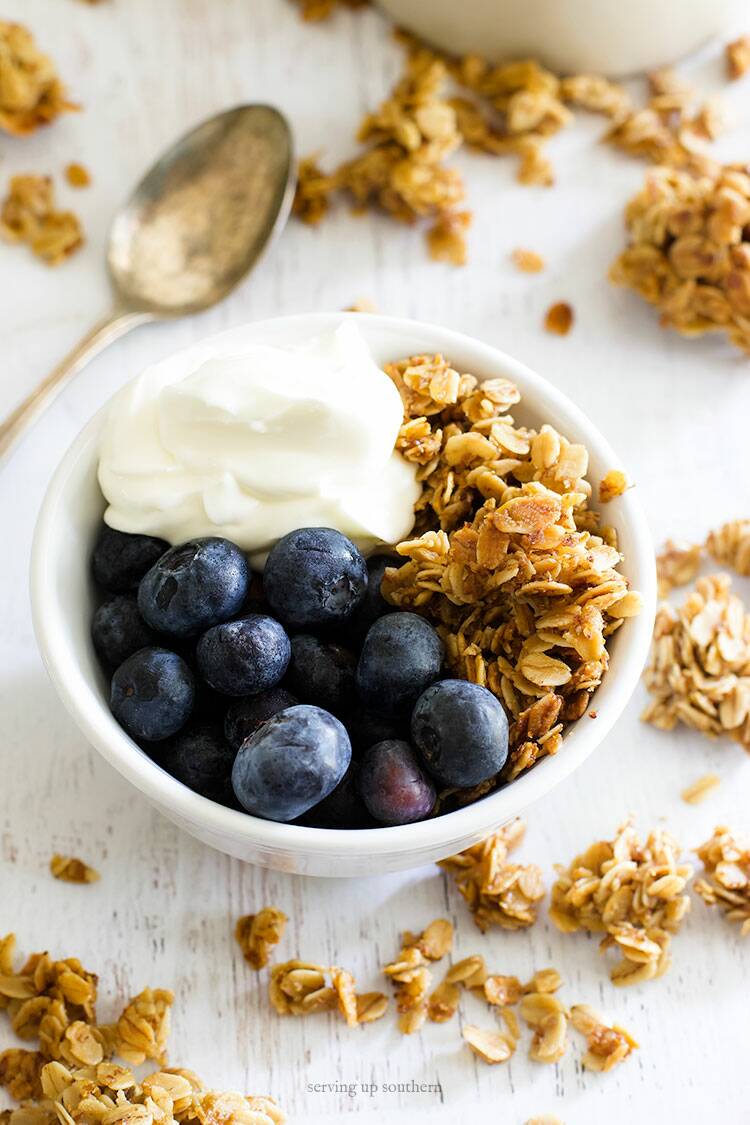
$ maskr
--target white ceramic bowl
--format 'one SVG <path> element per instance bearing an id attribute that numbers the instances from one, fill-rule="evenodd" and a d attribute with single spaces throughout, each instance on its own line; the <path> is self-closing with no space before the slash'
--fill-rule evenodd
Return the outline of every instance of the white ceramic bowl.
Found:
<path id="1" fill-rule="evenodd" d="M 46 666 L 62 701 L 86 737 L 109 762 L 171 820 L 202 841 L 246 861 L 284 871 L 323 876 L 348 876 L 395 871 L 431 862 L 469 846 L 543 796 L 579 767 L 603 740 L 624 709 L 638 681 L 648 651 L 655 605 L 654 557 L 647 524 L 633 490 L 608 505 L 607 517 L 618 529 L 627 575 L 646 598 L 642 615 L 627 621 L 612 640 L 610 669 L 595 698 L 598 720 L 575 723 L 567 732 L 561 750 L 488 798 L 442 817 L 410 825 L 351 832 L 286 825 L 258 819 L 210 801 L 184 787 L 148 758 L 109 714 L 106 680 L 98 666 L 88 631 L 95 597 L 89 573 L 89 558 L 104 506 L 96 475 L 100 414 L 86 425 L 64 457 L 50 485 L 39 516 L 32 552 L 31 592 L 34 627 Z M 355 317 L 377 360 L 383 362 L 414 353 L 444 352 L 460 370 L 484 377 L 507 376 L 518 385 L 524 399 L 513 415 L 525 423 L 549 422 L 571 439 L 585 443 L 591 454 L 590 476 L 594 481 L 619 463 L 608 444 L 582 412 L 548 382 L 506 354 L 463 335 L 431 325 L 369 314 L 344 314 Z M 342 314 L 313 314 L 271 320 L 227 332 L 191 347 L 166 361 L 191 366 L 219 350 L 230 352 L 241 342 L 293 343 L 330 329 L 342 320 Z"/>

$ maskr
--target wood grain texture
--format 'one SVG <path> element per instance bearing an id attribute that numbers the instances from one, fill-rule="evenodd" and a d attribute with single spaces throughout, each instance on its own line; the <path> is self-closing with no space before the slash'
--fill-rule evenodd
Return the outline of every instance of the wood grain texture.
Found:
<path id="1" fill-rule="evenodd" d="M 198 845 L 158 815 L 86 746 L 52 692 L 34 644 L 26 595 L 28 555 L 35 514 L 51 471 L 74 434 L 103 401 L 142 366 L 203 334 L 276 313 L 339 308 L 367 296 L 386 312 L 446 323 L 499 345 L 541 371 L 579 402 L 611 439 L 637 483 L 656 537 L 695 536 L 750 509 L 750 365 L 717 339 L 689 343 L 660 331 L 650 310 L 603 279 L 621 242 L 621 207 L 643 176 L 643 166 L 595 145 L 602 121 L 586 118 L 551 144 L 559 180 L 554 190 L 519 188 L 510 163 L 460 155 L 476 214 L 469 267 L 461 272 L 428 261 L 418 232 L 341 211 L 317 232 L 292 224 L 255 275 L 220 309 L 191 321 L 143 329 L 96 360 L 46 415 L 0 475 L 2 519 L 0 785 L 0 930 L 16 929 L 22 949 L 77 954 L 101 975 L 104 1019 L 148 982 L 177 992 L 170 1060 L 196 1068 L 212 1084 L 277 1094 L 293 1121 L 310 1123 L 354 1114 L 358 1122 L 454 1121 L 465 1113 L 478 1122 L 517 1122 L 550 1111 L 571 1125 L 616 1125 L 659 1120 L 747 1122 L 747 995 L 750 945 L 698 901 L 675 945 L 675 968 L 662 980 L 623 992 L 612 988 L 594 939 L 561 936 L 543 919 L 530 933 L 479 935 L 447 879 L 435 868 L 365 881 L 312 881 L 251 869 Z M 6 0 L 3 15 L 27 22 L 54 56 L 85 110 L 24 142 L 3 140 L 1 171 L 60 172 L 71 159 L 86 163 L 95 181 L 87 192 L 61 187 L 61 198 L 81 213 L 89 236 L 85 250 L 57 271 L 46 270 L 21 248 L 0 248 L 0 408 L 6 410 L 108 305 L 102 250 L 111 212 L 153 157 L 181 131 L 213 111 L 244 100 L 270 100 L 290 114 L 301 153 L 321 147 L 332 160 L 347 152 L 358 116 L 382 96 L 399 67 L 399 54 L 377 13 L 341 14 L 330 26 L 304 27 L 285 0 L 107 0 L 94 7 L 70 0 Z M 584 1074 L 577 1044 L 555 1068 L 531 1064 L 522 1048 L 509 1065 L 488 1069 L 461 1046 L 458 1019 L 402 1040 L 391 1017 L 353 1032 L 332 1016 L 281 1020 L 269 1012 L 264 982 L 244 965 L 231 935 L 235 917 L 273 901 L 292 919 L 279 952 L 349 966 L 363 988 L 382 986 L 378 967 L 396 951 L 399 933 L 443 913 L 458 925 L 457 957 L 482 950 L 493 969 L 525 976 L 548 963 L 561 970 L 569 1002 L 590 1002 L 635 1033 L 642 1050 L 611 1075 Z M 736 746 L 710 745 L 691 733 L 664 736 L 638 723 L 642 693 L 586 768 L 531 811 L 523 856 L 550 870 L 634 811 L 643 830 L 666 821 L 689 849 L 707 838 L 716 822 L 750 830 L 750 762 Z M 55 883 L 46 868 L 53 851 L 78 853 L 102 872 L 101 883 L 81 888 Z M 728 156 L 747 157 L 750 135 L 747 84 L 730 90 L 737 127 L 724 143 Z M 545 308 L 562 298 L 576 308 L 576 328 L 565 340 L 540 331 Z M 678 799 L 685 785 L 710 769 L 722 775 L 721 787 L 694 809 Z M 516 245 L 540 251 L 549 268 L 536 278 L 518 274 L 508 260 Z M 308 1093 L 308 1083 L 378 1083 L 377 1093 Z M 690 65 L 703 80 L 718 84 L 720 69 L 715 48 Z M 460 1019 L 491 1026 L 493 1017 L 471 996 L 463 1004 Z M 441 1093 L 388 1092 L 384 1083 L 441 1085 Z"/>

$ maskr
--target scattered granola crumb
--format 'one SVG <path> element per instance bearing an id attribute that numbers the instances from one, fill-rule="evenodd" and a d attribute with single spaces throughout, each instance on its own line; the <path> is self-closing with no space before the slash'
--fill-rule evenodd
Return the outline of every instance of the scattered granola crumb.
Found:
<path id="1" fill-rule="evenodd" d="M 729 43 L 725 49 L 725 54 L 728 75 L 731 80 L 736 80 L 742 77 L 750 68 L 750 35 L 744 35 Z"/>
<path id="2" fill-rule="evenodd" d="M 544 326 L 546 331 L 553 334 L 564 336 L 568 334 L 573 326 L 574 318 L 574 313 L 572 308 L 567 302 L 557 302 L 550 307 L 545 315 Z"/>
<path id="3" fill-rule="evenodd" d="M 16 1048 L 11 1048 L 0 1052 L 0 1087 L 6 1088 L 10 1096 L 19 1102 L 38 1100 L 42 1097 L 41 1070 L 46 1060 L 40 1052 Z"/>
<path id="4" fill-rule="evenodd" d="M 90 185 L 91 181 L 91 176 L 88 170 L 83 164 L 73 162 L 67 165 L 65 169 L 65 176 L 68 183 L 75 188 L 84 188 Z"/>
<path id="5" fill-rule="evenodd" d="M 547 1064 L 556 1063 L 564 1055 L 567 1044 L 567 1034 L 568 1016 L 567 1011 L 561 1001 L 549 991 L 545 992 L 528 992 L 520 1002 L 520 1015 L 534 1032 L 528 1055 L 534 1061 Z"/>
<path id="6" fill-rule="evenodd" d="M 714 773 L 707 773 L 698 779 L 693 783 L 682 791 L 681 796 L 683 801 L 689 804 L 695 805 L 700 803 L 708 797 L 720 784 L 720 777 Z"/>
<path id="7" fill-rule="evenodd" d="M 349 1027 L 371 1022 L 382 1017 L 387 1009 L 387 997 L 377 991 L 358 995 L 355 990 L 355 981 L 351 973 L 336 966 L 328 967 L 295 959 L 273 965 L 269 981 L 269 999 L 275 1010 L 281 1015 L 306 1015 L 320 1011 L 338 1011 Z"/>
<path id="8" fill-rule="evenodd" d="M 628 489 L 629 483 L 626 474 L 619 470 L 609 470 L 599 484 L 599 501 L 602 503 L 607 503 L 620 496 Z"/>
<path id="9" fill-rule="evenodd" d="M 0 209 L 0 235 L 8 241 L 27 243 L 34 254 L 51 266 L 60 264 L 84 243 L 80 222 L 72 212 L 55 210 L 53 185 L 50 177 L 30 175 L 14 175 L 10 181 L 9 192 Z"/>
<path id="10" fill-rule="evenodd" d="M 451 211 L 440 215 L 426 233 L 429 255 L 433 260 L 442 261 L 455 266 L 462 266 L 466 264 L 468 251 L 466 237 L 466 232 L 472 222 L 472 211 Z"/>
<path id="11" fill-rule="evenodd" d="M 166 1061 L 166 1045 L 170 1028 L 170 1009 L 175 997 L 170 990 L 146 988 L 131 1000 L 125 1008 L 116 1025 L 116 1054 L 132 1065 L 137 1066 L 148 1060 L 154 1060 L 163 1065 Z"/>
<path id="12" fill-rule="evenodd" d="M 51 123 L 60 113 L 79 108 L 67 100 L 65 89 L 57 75 L 52 61 L 39 51 L 31 31 L 19 24 L 0 20 L 0 129 L 17 136 L 32 134 L 38 127 Z"/>
<path id="13" fill-rule="evenodd" d="M 538 273 L 543 271 L 545 267 L 545 260 L 537 253 L 531 250 L 521 248 L 517 248 L 512 252 L 511 257 L 513 262 L 520 271 L 526 273 Z"/>
<path id="14" fill-rule="evenodd" d="M 281 940 L 288 919 L 285 913 L 278 908 L 273 906 L 264 908 L 255 915 L 246 915 L 239 918 L 235 928 L 235 937 L 242 951 L 244 958 L 253 969 L 259 970 L 267 965 L 271 948 Z"/>
<path id="15" fill-rule="evenodd" d="M 624 1029 L 615 1025 L 609 1026 L 589 1005 L 573 1005 L 570 1012 L 570 1021 L 575 1029 L 587 1037 L 587 1050 L 582 1059 L 582 1066 L 586 1069 L 599 1072 L 607 1072 L 625 1060 L 639 1046 L 636 1040 Z"/>
<path id="16" fill-rule="evenodd" d="M 398 1025 L 403 1034 L 412 1034 L 421 1028 L 429 1013 L 429 995 L 432 977 L 428 964 L 442 959 L 452 949 L 453 927 L 447 919 L 435 919 L 420 935 L 404 932 L 400 952 L 394 961 L 384 966 L 383 971 L 395 985 L 396 1004 L 399 1015 Z M 445 992 L 436 997 L 433 1004 L 433 1018 L 438 1014 L 438 1023 L 445 999 Z M 446 983 L 450 983 L 446 975 Z"/>
<path id="17" fill-rule="evenodd" d="M 66 882 L 78 884 L 87 884 L 100 880 L 100 873 L 78 858 L 56 854 L 51 859 L 49 864 L 51 873 L 56 879 Z"/>
<path id="18" fill-rule="evenodd" d="M 750 617 L 740 599 L 731 593 L 731 582 L 727 575 L 718 574 L 701 578 L 678 610 L 665 603 L 657 610 L 651 654 L 644 676 L 647 689 L 653 698 L 641 717 L 661 730 L 670 731 L 681 723 L 711 737 L 727 735 L 750 753 Z"/>
<path id="19" fill-rule="evenodd" d="M 639 839 L 631 822 L 627 820 L 618 830 L 613 840 L 596 842 L 574 859 L 569 868 L 557 864 L 558 878 L 551 891 L 550 918 L 561 932 L 572 933 L 580 930 L 606 934 L 600 945 L 600 950 L 616 947 L 622 958 L 611 970 L 610 977 L 616 985 L 634 984 L 661 976 L 670 966 L 670 944 L 689 908 L 689 900 L 684 890 L 693 873 L 690 865 L 679 863 L 680 849 L 673 837 L 663 830 L 652 831 L 644 843 Z"/>
<path id="20" fill-rule="evenodd" d="M 720 825 L 714 831 L 713 837 L 696 850 L 704 866 L 704 874 L 695 881 L 695 890 L 709 907 L 717 905 L 729 921 L 740 923 L 742 937 L 750 935 L 750 846 L 733 835 L 730 829 Z"/>
<path id="21" fill-rule="evenodd" d="M 477 925 L 484 932 L 494 924 L 504 929 L 517 929 L 531 926 L 537 919 L 536 905 L 545 895 L 541 869 L 536 865 L 511 864 L 507 862 L 508 853 L 520 843 L 525 830 L 524 822 L 518 819 L 480 843 L 459 854 L 440 861 L 439 866 L 451 872 L 458 888 L 466 901 Z"/>
<path id="22" fill-rule="evenodd" d="M 368 4 L 370 0 L 295 0 L 300 9 L 301 18 L 308 22 L 318 22 L 328 19 L 340 6 L 353 10 L 363 8 Z"/>
<path id="23" fill-rule="evenodd" d="M 515 1049 L 515 1043 L 510 1036 L 496 1030 L 484 1029 L 468 1024 L 463 1027 L 462 1034 L 465 1041 L 471 1050 L 486 1063 L 495 1064 L 509 1061 Z"/>
<path id="24" fill-rule="evenodd" d="M 738 574 L 744 576 L 750 576 L 750 519 L 742 519 L 727 522 L 717 530 L 709 533 L 706 543 L 706 549 L 713 559 L 721 565 L 728 566 Z"/>
<path id="25" fill-rule="evenodd" d="M 357 300 L 343 310 L 346 311 L 351 312 L 372 313 L 377 312 L 377 307 L 371 299 L 367 298 L 362 298 Z"/>
<path id="26" fill-rule="evenodd" d="M 703 546 L 699 544 L 695 545 L 682 542 L 674 542 L 669 538 L 656 559 L 659 598 L 666 598 L 673 588 L 689 584 L 696 578 L 703 558 Z"/>

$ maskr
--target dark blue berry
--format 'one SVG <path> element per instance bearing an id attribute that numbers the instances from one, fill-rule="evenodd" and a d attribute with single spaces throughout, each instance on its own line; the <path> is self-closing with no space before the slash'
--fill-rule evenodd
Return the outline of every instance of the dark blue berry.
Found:
<path id="1" fill-rule="evenodd" d="M 345 724 L 351 740 L 353 752 L 360 755 L 376 743 L 389 740 L 408 740 L 410 734 L 408 718 L 397 719 L 391 716 L 364 710 L 360 707 L 346 717 Z"/>
<path id="2" fill-rule="evenodd" d="M 386 568 L 400 567 L 406 560 L 401 557 L 376 555 L 367 558 L 368 581 L 367 588 L 363 599 L 353 614 L 345 629 L 345 636 L 355 647 L 359 648 L 372 624 L 381 617 L 393 611 L 393 606 L 386 602 L 381 593 L 381 583 Z"/>
<path id="3" fill-rule="evenodd" d="M 195 694 L 194 678 L 184 660 L 176 654 L 163 648 L 147 647 L 128 657 L 116 670 L 111 680 L 110 706 L 114 716 L 127 732 L 137 739 L 156 741 L 170 737 L 183 727 L 192 712 Z"/>
<path id="4" fill-rule="evenodd" d="M 340 625 L 347 621 L 362 600 L 367 586 L 367 568 L 363 557 L 355 545 L 338 531 L 328 528 L 304 528 L 286 534 L 272 549 L 267 560 L 263 577 L 265 595 L 273 613 L 290 629 L 314 629 L 318 627 Z"/>
<path id="5" fill-rule="evenodd" d="M 416 754 L 406 741 L 390 740 L 374 744 L 365 754 L 359 767 L 359 789 L 364 802 L 371 815 L 379 822 L 386 825 L 399 825 L 423 820 L 432 812 L 436 799 L 436 791 L 431 781 L 422 768 Z"/>
<path id="6" fill-rule="evenodd" d="M 92 556 L 92 568 L 95 581 L 104 589 L 113 593 L 125 593 L 135 590 L 143 576 L 170 546 L 166 541 L 151 536 L 121 532 L 104 524 L 101 529 Z"/>
<path id="7" fill-rule="evenodd" d="M 171 740 L 166 749 L 157 755 L 157 760 L 164 769 L 190 789 L 208 798 L 224 802 L 231 793 L 231 775 L 235 752 L 225 739 L 221 727 L 214 723 L 199 721 L 190 723 Z"/>
<path id="8" fill-rule="evenodd" d="M 285 822 L 294 820 L 328 796 L 343 777 L 351 761 L 351 746 L 344 727 L 336 718 L 319 708 L 309 705 L 297 705 L 279 713 L 265 723 L 243 743 L 236 757 L 232 775 L 233 788 L 239 801 L 248 812 L 268 819 Z"/>
<path id="9" fill-rule="evenodd" d="M 298 822 L 306 826 L 346 830 L 378 827 L 376 823 L 368 811 L 360 795 L 358 785 L 358 768 L 356 763 L 352 762 L 344 776 L 332 792 L 302 817 Z"/>
<path id="10" fill-rule="evenodd" d="M 504 767 L 508 754 L 508 720 L 503 708 L 495 696 L 486 688 L 461 680 L 444 680 L 429 687 L 418 700 L 412 716 L 412 738 L 430 773 L 445 785 L 466 788 L 474 786 L 496 775 Z"/>
<path id="11" fill-rule="evenodd" d="M 222 623 L 210 629 L 201 637 L 196 650 L 196 658 L 200 674 L 207 683 L 216 690 L 230 696 L 241 697 L 258 693 L 276 686 L 284 676 L 290 659 L 290 641 L 282 626 L 273 618 L 263 615 L 250 615 L 234 621 Z"/>
<path id="12" fill-rule="evenodd" d="M 92 639 L 96 652 L 105 668 L 111 671 L 139 649 L 154 644 L 156 637 L 140 616 L 135 597 L 131 595 L 116 595 L 103 602 L 94 613 L 91 627 Z"/>
<path id="13" fill-rule="evenodd" d="M 335 643 L 325 643 L 310 635 L 300 634 L 291 639 L 292 653 L 287 676 L 287 682 L 290 689 L 302 702 L 315 704 L 337 715 L 345 714 L 356 701 L 355 682 L 356 657 L 347 649 Z"/>
<path id="14" fill-rule="evenodd" d="M 138 603 L 141 614 L 149 625 L 157 631 L 182 638 L 194 635 L 231 618 L 239 611 L 247 595 L 249 570 L 245 555 L 237 545 L 219 537 L 207 537 L 192 540 L 168 550 L 143 577 L 138 590 Z"/>
<path id="15" fill-rule="evenodd" d="M 422 618 L 410 612 L 395 612 L 380 618 L 370 629 L 365 639 L 357 666 L 356 681 L 360 698 L 367 708 L 387 714 L 403 714 L 409 711 L 425 688 L 439 677 L 443 656 L 443 645 L 435 630 Z"/>
<path id="16" fill-rule="evenodd" d="M 230 705 L 226 713 L 224 728 L 225 736 L 236 752 L 245 740 L 249 737 L 265 722 L 279 712 L 298 703 L 298 699 L 289 692 L 279 686 L 247 698 L 240 699 Z"/>

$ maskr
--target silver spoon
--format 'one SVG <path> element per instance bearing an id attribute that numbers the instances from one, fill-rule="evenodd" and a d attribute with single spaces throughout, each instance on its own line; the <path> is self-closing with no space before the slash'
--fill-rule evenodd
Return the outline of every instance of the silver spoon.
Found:
<path id="1" fill-rule="evenodd" d="M 292 138 L 286 118 L 271 106 L 247 105 L 218 114 L 190 131 L 165 153 L 141 181 L 112 223 L 106 260 L 114 297 L 112 311 L 96 324 L 49 376 L 0 424 L 0 458 L 6 456 L 17 441 L 90 358 L 131 329 L 148 321 L 175 318 L 208 309 L 228 295 L 252 268 L 270 238 L 284 226 L 291 205 L 295 178 Z"/>

